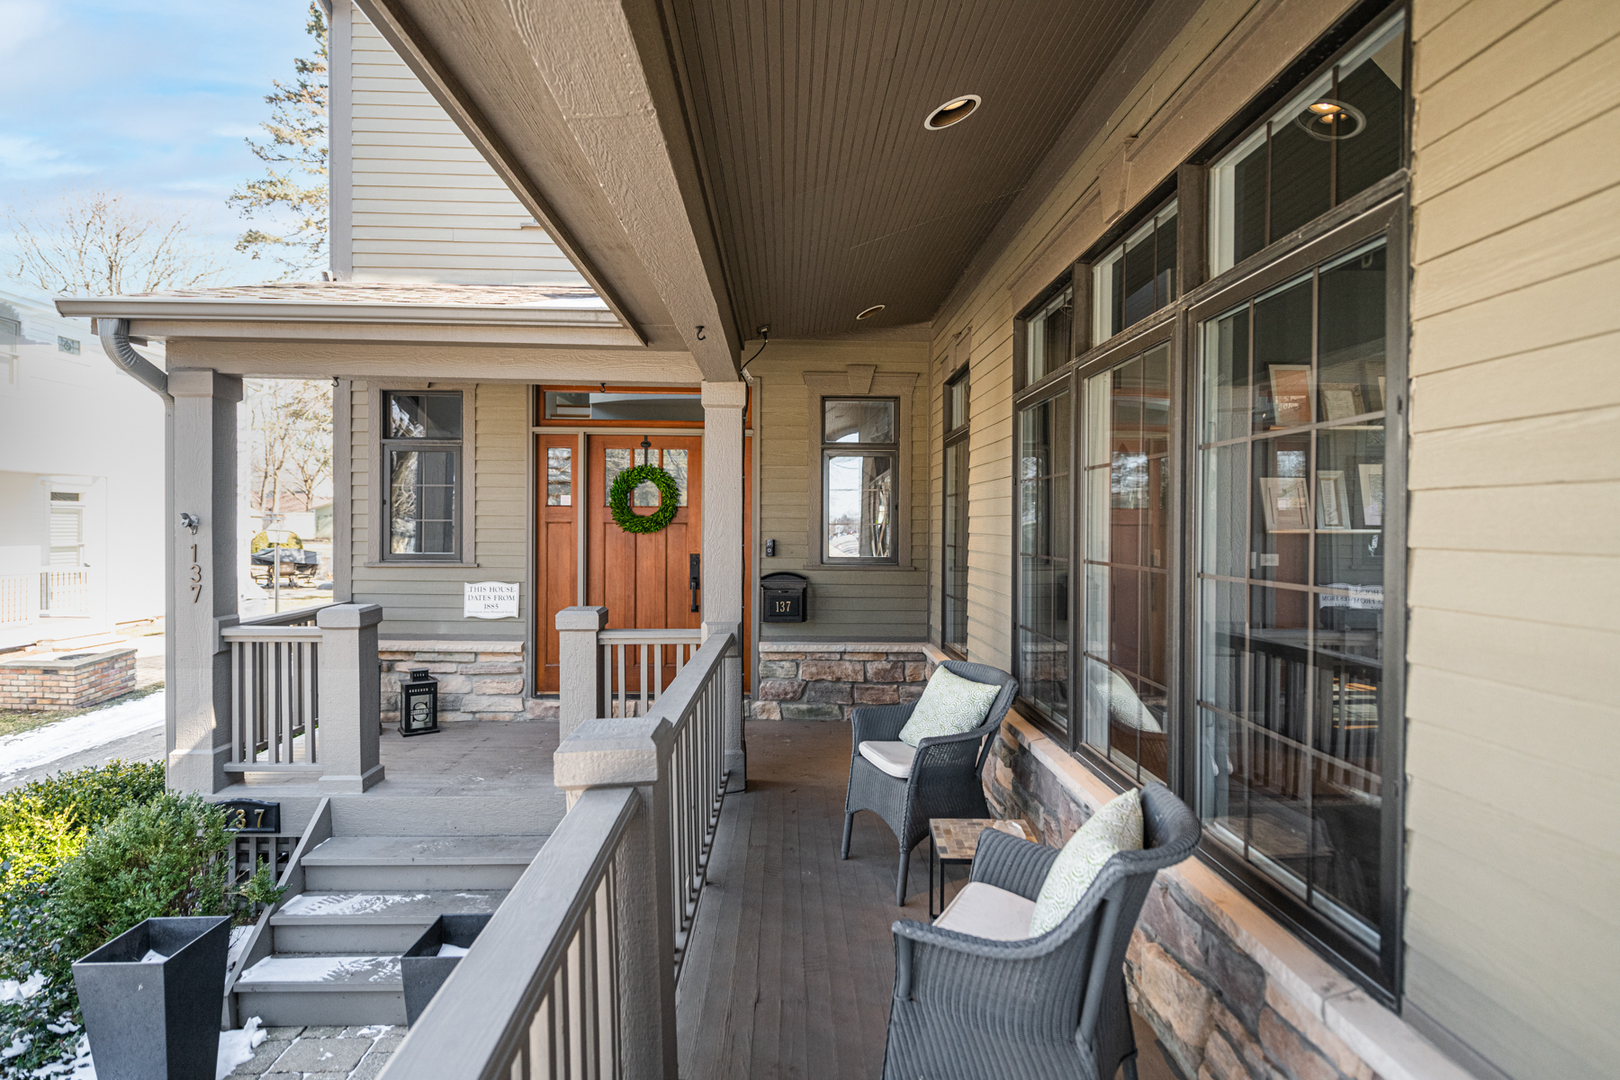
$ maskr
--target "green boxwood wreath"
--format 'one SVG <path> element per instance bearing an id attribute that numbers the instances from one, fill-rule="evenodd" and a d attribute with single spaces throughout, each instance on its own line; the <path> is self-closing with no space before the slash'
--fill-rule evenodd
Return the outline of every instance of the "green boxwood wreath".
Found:
<path id="1" fill-rule="evenodd" d="M 663 530 L 672 520 L 679 508 L 680 493 L 675 479 L 665 470 L 657 466 L 646 464 L 632 467 L 619 473 L 611 487 L 609 502 L 614 521 L 625 533 L 650 534 Z M 652 482 L 660 492 L 660 507 L 650 515 L 637 515 L 630 504 L 631 494 L 641 483 Z"/>

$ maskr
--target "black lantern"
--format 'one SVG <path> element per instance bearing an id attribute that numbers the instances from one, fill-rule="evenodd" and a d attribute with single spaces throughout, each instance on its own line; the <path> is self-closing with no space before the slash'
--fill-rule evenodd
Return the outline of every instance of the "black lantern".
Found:
<path id="1" fill-rule="evenodd" d="M 409 669 L 410 680 L 400 683 L 401 695 L 399 729 L 401 736 L 411 736 L 438 731 L 437 701 L 438 681 L 429 675 L 428 668 Z"/>

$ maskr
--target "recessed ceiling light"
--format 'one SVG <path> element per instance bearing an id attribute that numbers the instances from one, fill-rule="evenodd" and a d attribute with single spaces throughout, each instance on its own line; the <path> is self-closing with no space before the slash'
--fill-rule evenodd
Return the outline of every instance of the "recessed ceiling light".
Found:
<path id="1" fill-rule="evenodd" d="M 1295 125 L 1314 138 L 1324 141 L 1336 141 L 1351 138 L 1362 133 L 1366 126 L 1366 117 L 1360 110 L 1339 100 L 1323 97 L 1311 103 L 1295 117 Z"/>
<path id="2" fill-rule="evenodd" d="M 930 112 L 924 122 L 925 129 L 940 130 L 959 122 L 977 109 L 982 99 L 976 93 L 954 97 Z"/>
<path id="3" fill-rule="evenodd" d="M 883 311 L 887 305 L 884 304 L 877 304 L 863 310 L 855 316 L 856 321 L 865 320 L 874 316 Z"/>

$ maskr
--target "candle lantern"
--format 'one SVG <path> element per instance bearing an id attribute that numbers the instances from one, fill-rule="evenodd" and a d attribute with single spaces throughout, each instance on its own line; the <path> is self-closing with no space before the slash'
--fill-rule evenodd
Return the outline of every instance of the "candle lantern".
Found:
<path id="1" fill-rule="evenodd" d="M 411 736 L 438 731 L 438 681 L 430 676 L 427 668 L 409 669 L 410 680 L 400 683 L 401 699 L 399 729 L 401 736 Z"/>

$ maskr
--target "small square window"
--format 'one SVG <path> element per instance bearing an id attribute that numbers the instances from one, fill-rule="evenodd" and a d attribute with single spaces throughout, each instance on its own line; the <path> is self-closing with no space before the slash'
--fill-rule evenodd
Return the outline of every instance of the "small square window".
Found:
<path id="1" fill-rule="evenodd" d="M 58 336 L 58 350 L 63 353 L 71 355 L 80 355 L 81 351 L 80 341 L 63 336 Z"/>

